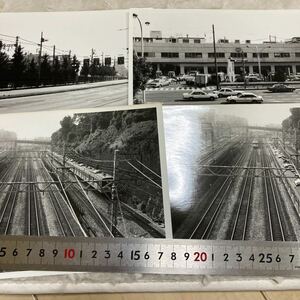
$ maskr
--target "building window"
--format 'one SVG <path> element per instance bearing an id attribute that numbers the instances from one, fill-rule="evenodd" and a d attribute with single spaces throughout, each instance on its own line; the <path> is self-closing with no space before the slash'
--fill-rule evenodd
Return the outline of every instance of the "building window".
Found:
<path id="1" fill-rule="evenodd" d="M 161 55 L 162 58 L 177 58 L 179 57 L 179 53 L 177 52 L 162 52 Z"/>
<path id="2" fill-rule="evenodd" d="M 216 52 L 216 57 L 219 58 L 224 58 L 225 57 L 225 53 L 220 52 Z M 214 52 L 210 53 L 208 53 L 208 58 L 214 58 L 215 56 Z"/>
<path id="3" fill-rule="evenodd" d="M 243 52 L 234 52 L 230 54 L 230 57 L 235 58 L 244 58 L 242 57 L 246 58 L 247 57 L 247 53 Z"/>
<path id="4" fill-rule="evenodd" d="M 296 52 L 295 55 L 296 57 L 300 57 L 300 52 Z"/>
<path id="5" fill-rule="evenodd" d="M 189 53 L 191 52 L 187 53 L 185 53 L 185 58 L 202 58 L 202 53 L 193 52 Z"/>
<path id="6" fill-rule="evenodd" d="M 183 39 L 183 41 L 182 39 L 183 43 L 189 43 L 189 39 Z"/>
<path id="7" fill-rule="evenodd" d="M 155 57 L 155 52 L 144 52 L 144 57 Z M 137 52 L 137 56 L 141 57 L 141 52 Z"/>
<path id="8" fill-rule="evenodd" d="M 194 43 L 197 44 L 201 43 L 201 39 L 194 39 Z"/>
<path id="9" fill-rule="evenodd" d="M 152 43 L 153 42 L 153 38 L 146 38 L 143 40 L 147 43 Z"/>
<path id="10" fill-rule="evenodd" d="M 268 58 L 269 57 L 269 53 L 259 53 L 259 57 L 262 58 Z M 253 58 L 257 58 L 258 56 L 256 52 L 254 53 L 253 54 Z"/>
<path id="11" fill-rule="evenodd" d="M 169 38 L 165 39 L 167 41 L 165 42 L 172 43 L 177 43 L 177 39 L 175 38 Z"/>
<path id="12" fill-rule="evenodd" d="M 290 53 L 284 52 L 280 52 L 282 53 L 276 52 L 278 53 L 274 53 L 274 57 L 281 58 L 290 57 Z"/>

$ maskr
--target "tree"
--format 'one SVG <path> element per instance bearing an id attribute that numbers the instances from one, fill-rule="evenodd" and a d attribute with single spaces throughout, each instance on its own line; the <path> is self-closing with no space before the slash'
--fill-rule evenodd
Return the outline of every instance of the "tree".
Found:
<path id="1" fill-rule="evenodd" d="M 61 122 L 60 120 L 61 129 L 60 129 L 62 136 L 63 140 L 67 142 L 68 142 L 68 137 L 69 135 L 72 131 L 74 127 L 74 125 L 73 120 L 71 116 L 65 116 Z"/>
<path id="2" fill-rule="evenodd" d="M 12 65 L 11 69 L 12 71 L 12 80 L 14 87 L 17 87 L 22 85 L 23 84 L 25 69 L 26 69 L 26 65 L 25 61 L 22 47 L 20 45 L 15 48 L 15 51 L 12 58 Z"/>
<path id="3" fill-rule="evenodd" d="M 62 70 L 62 77 L 63 83 L 67 83 L 71 81 L 71 76 L 72 78 L 71 72 L 72 74 L 72 68 L 70 58 L 69 56 L 63 56 L 63 60 L 61 68 Z"/>
<path id="4" fill-rule="evenodd" d="M 53 62 L 52 69 L 51 74 L 52 72 L 52 83 L 55 85 L 62 82 L 62 74 L 61 65 L 59 60 L 58 57 L 55 57 Z"/>
<path id="5" fill-rule="evenodd" d="M 150 77 L 152 73 L 152 68 L 151 64 L 146 62 L 145 58 L 140 58 L 135 54 L 137 53 L 133 53 L 133 93 L 135 96 L 137 92 L 141 90 L 144 90 L 145 88 L 146 83 Z"/>
<path id="6" fill-rule="evenodd" d="M 83 64 L 82 69 L 81 67 L 80 75 L 84 76 L 85 80 L 86 82 L 89 74 L 90 69 L 88 64 Z"/>
<path id="7" fill-rule="evenodd" d="M 71 64 L 72 68 L 71 77 L 72 82 L 76 82 L 77 80 L 77 78 L 80 66 L 80 62 L 77 59 L 76 55 L 74 55 L 72 59 L 72 63 Z"/>
<path id="8" fill-rule="evenodd" d="M 99 75 L 99 67 L 93 63 L 92 63 L 89 69 L 89 73 L 92 77 L 92 81 L 93 81 L 95 76 L 98 75 Z"/>
<path id="9" fill-rule="evenodd" d="M 286 79 L 286 74 L 284 68 L 280 68 L 276 70 L 274 76 L 274 81 L 280 82 L 284 82 Z"/>
<path id="10" fill-rule="evenodd" d="M 116 74 L 115 68 L 114 67 L 106 66 L 101 66 L 99 69 L 99 75 L 102 76 L 115 76 Z"/>
<path id="11" fill-rule="evenodd" d="M 40 77 L 41 83 L 45 84 L 43 85 L 51 83 L 52 76 L 51 75 L 51 67 L 49 61 L 49 57 L 46 53 L 44 56 L 43 54 L 41 65 L 40 73 Z"/>
<path id="12" fill-rule="evenodd" d="M 2 52 L 3 45 L 1 41 L 0 42 L 0 87 L 7 87 L 8 83 L 9 75 L 9 59 L 7 54 L 3 51 Z"/>
<path id="13" fill-rule="evenodd" d="M 38 80 L 38 68 L 37 64 L 33 58 L 32 58 L 29 64 L 26 69 L 25 74 L 26 81 L 26 85 L 33 86 L 37 84 Z"/>

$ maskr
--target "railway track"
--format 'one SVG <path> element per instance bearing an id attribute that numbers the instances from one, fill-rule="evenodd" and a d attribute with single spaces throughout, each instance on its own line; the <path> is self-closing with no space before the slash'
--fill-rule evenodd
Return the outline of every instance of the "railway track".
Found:
<path id="1" fill-rule="evenodd" d="M 282 177 L 280 173 L 276 174 L 281 176 L 274 179 L 275 184 L 276 194 L 281 196 L 282 201 L 278 201 L 278 207 L 281 217 L 283 227 L 285 236 L 285 240 L 291 241 L 295 241 L 299 239 L 299 235 L 300 217 L 297 210 L 296 204 L 293 199 L 291 192 L 288 187 L 291 183 L 286 177 Z M 272 150 L 268 146 L 268 150 L 270 161 L 272 161 L 275 167 L 281 168 L 281 167 L 276 158 Z M 277 173 L 274 169 L 273 174 Z M 279 187 L 280 186 L 284 189 L 280 189 Z M 292 220 L 292 214 L 294 218 Z M 289 205 L 290 209 L 287 208 Z"/>
<path id="2" fill-rule="evenodd" d="M 16 169 L 15 175 L 13 179 L 13 182 L 17 182 L 19 183 L 14 184 L 10 185 L 7 192 L 6 193 L 4 200 L 0 209 L 0 234 L 5 235 L 9 234 L 10 229 L 13 222 L 12 221 L 14 210 L 18 196 L 20 187 L 21 185 L 19 182 L 23 181 L 22 180 L 23 175 L 24 171 L 24 159 L 20 160 Z"/>
<path id="3" fill-rule="evenodd" d="M 264 169 L 264 175 L 263 179 L 266 213 L 267 211 L 266 218 L 266 223 L 267 235 L 266 240 L 275 241 L 286 241 L 286 232 L 279 207 L 279 202 L 284 201 L 281 197 L 281 195 L 274 177 L 273 171 L 269 169 Z M 262 167 L 271 167 L 271 161 L 269 156 L 267 155 L 265 147 L 262 150 L 261 157 Z"/>
<path id="4" fill-rule="evenodd" d="M 208 206 L 202 215 L 201 213 L 201 219 L 197 223 L 192 232 L 189 236 L 190 239 L 209 239 L 210 236 L 215 227 L 216 222 L 221 211 L 222 206 L 224 202 L 227 198 L 227 196 L 235 180 L 235 176 L 228 176 L 221 179 L 223 180 L 218 190 L 214 195 L 212 199 L 209 197 Z M 234 163 L 233 166 L 238 166 L 242 163 L 246 156 L 246 151 L 243 151 L 242 153 Z M 221 172 L 225 172 L 223 169 Z"/>
<path id="5" fill-rule="evenodd" d="M 91 231 L 95 237 L 99 235 L 99 230 L 94 230 L 88 219 L 92 218 L 97 225 L 101 230 L 102 234 L 100 236 L 114 237 L 111 229 L 112 225 L 110 220 L 101 213 L 87 198 L 83 193 L 79 186 L 74 186 L 74 190 L 67 191 L 70 197 L 76 204 L 78 210 L 80 210 L 80 214 L 79 218 L 84 220 L 85 225 L 90 233 Z M 116 228 L 113 229 L 116 233 L 115 237 L 123 237 L 122 233 Z M 81 207 L 78 206 L 78 203 L 80 203 Z"/>
<path id="6" fill-rule="evenodd" d="M 35 172 L 35 170 L 31 162 L 33 161 L 27 160 L 26 169 L 26 181 L 29 182 L 27 186 L 26 193 L 26 215 L 27 217 L 25 221 L 25 230 L 27 235 L 33 235 L 37 236 L 44 235 L 45 231 L 45 226 L 42 219 L 41 215 L 42 209 L 41 204 L 40 193 L 37 189 L 35 182 L 37 178 Z"/>
<path id="7" fill-rule="evenodd" d="M 68 198 L 73 202 L 72 205 L 80 222 L 84 227 L 86 232 L 88 232 L 94 236 L 99 236 L 99 231 L 97 234 L 97 230 L 93 229 L 91 224 L 91 219 L 95 221 L 100 227 L 100 232 L 104 233 L 105 236 L 112 236 L 112 231 L 116 232 L 115 236 L 119 237 L 123 237 L 124 233 L 117 228 L 112 226 L 111 218 L 96 208 L 86 196 L 82 190 L 79 185 L 74 185 L 75 191 L 68 189 Z M 123 202 L 119 202 L 123 212 L 123 216 L 128 220 L 133 221 L 137 224 L 147 232 L 151 234 L 151 236 L 163 238 L 164 236 L 161 232 L 157 230 L 151 225 L 149 220 L 140 215 L 124 206 Z M 113 206 L 109 196 L 100 193 L 99 191 L 95 190 L 94 192 L 97 197 L 101 197 L 107 204 Z M 153 172 L 154 171 L 147 170 L 147 176 L 153 180 L 159 178 L 159 175 Z M 122 167 L 119 171 L 123 175 L 128 175 L 128 172 L 123 173 Z M 140 162 L 136 161 L 134 166 L 140 165 Z M 81 183 L 82 187 L 87 187 L 87 184 Z M 130 173 L 137 174 L 134 170 Z M 74 181 L 76 175 L 74 173 Z M 53 177 L 55 181 L 58 179 Z M 123 170 L 128 171 L 128 168 Z M 126 236 L 126 230 L 124 230 L 125 234 Z M 46 166 L 48 164 L 46 161 Z M 58 161 L 57 163 L 60 165 Z M 144 166 L 146 170 L 147 168 Z"/>
<path id="8" fill-rule="evenodd" d="M 57 226 L 62 236 L 76 236 L 76 234 L 70 222 L 68 217 L 67 217 L 61 204 L 61 196 L 59 191 L 55 186 L 51 186 L 49 189 L 49 197 L 55 214 Z M 46 168 L 43 163 L 41 163 L 40 174 L 47 180 L 52 180 L 51 176 L 48 172 Z M 59 194 L 60 196 L 57 195 Z"/>
<path id="9" fill-rule="evenodd" d="M 254 181 L 255 169 L 247 169 L 244 174 L 242 186 L 242 191 L 239 197 L 238 207 L 236 212 L 232 230 L 230 238 L 232 240 L 245 240 L 249 223 L 250 203 L 251 205 L 252 194 L 254 185 Z M 257 158 L 257 150 L 252 149 L 251 156 L 247 167 L 255 167 Z"/>
<path id="10" fill-rule="evenodd" d="M 211 151 L 205 154 L 201 155 L 201 160 L 200 158 L 199 163 L 203 163 L 211 159 L 214 159 L 216 154 L 221 151 L 223 152 L 233 147 L 241 144 L 243 142 L 239 139 L 234 140 L 236 141 L 230 141 L 226 143 L 220 145 Z"/>

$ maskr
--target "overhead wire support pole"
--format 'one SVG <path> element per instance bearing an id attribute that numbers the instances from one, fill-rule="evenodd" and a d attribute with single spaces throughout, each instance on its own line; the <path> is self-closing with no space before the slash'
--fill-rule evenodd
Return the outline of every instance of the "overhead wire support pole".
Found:
<path id="1" fill-rule="evenodd" d="M 117 152 L 120 151 L 116 149 L 117 150 L 114 150 L 113 170 L 113 180 L 111 189 L 111 193 L 112 209 L 112 229 L 111 229 L 113 236 L 116 236 L 116 230 L 118 221 L 117 217 L 118 203 L 118 198 L 116 194 L 116 184 L 115 186 L 116 176 L 117 158 Z"/>

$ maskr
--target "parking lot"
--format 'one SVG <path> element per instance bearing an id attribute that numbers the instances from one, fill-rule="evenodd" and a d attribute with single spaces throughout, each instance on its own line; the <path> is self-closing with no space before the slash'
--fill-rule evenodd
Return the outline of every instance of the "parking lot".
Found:
<path id="1" fill-rule="evenodd" d="M 183 100 L 183 93 L 187 93 L 191 91 L 196 88 L 186 86 L 184 83 L 174 83 L 167 86 L 156 88 L 146 88 L 145 96 L 147 103 L 159 102 L 165 104 L 173 105 L 190 104 L 227 104 L 226 97 L 218 98 L 214 101 L 210 100 L 188 100 L 190 99 Z M 238 88 L 238 90 L 245 92 L 253 93 L 258 96 L 262 96 L 263 100 L 263 103 L 300 103 L 300 89 L 297 89 L 293 92 L 286 92 L 274 93 L 270 92 L 266 89 L 258 89 L 251 87 L 247 87 L 246 90 Z M 137 99 L 141 99 L 141 95 L 137 95 Z"/>

